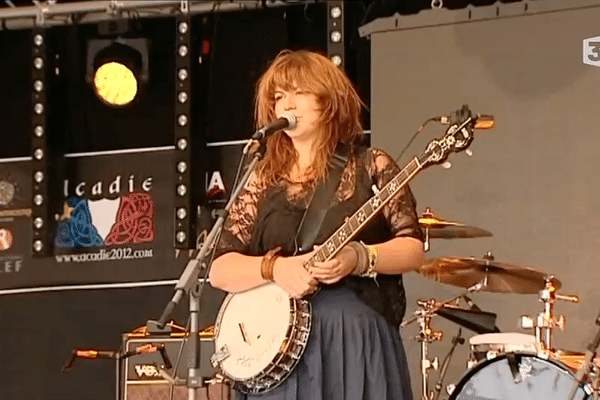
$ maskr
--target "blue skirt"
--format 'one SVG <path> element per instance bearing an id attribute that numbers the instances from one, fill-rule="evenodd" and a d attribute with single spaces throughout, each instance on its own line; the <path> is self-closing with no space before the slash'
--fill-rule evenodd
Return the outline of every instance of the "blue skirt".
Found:
<path id="1" fill-rule="evenodd" d="M 313 315 L 311 334 L 304 354 L 291 375 L 277 387 L 269 392 L 259 395 L 238 395 L 238 399 L 304 400 L 413 400 L 409 372 L 405 352 L 398 331 L 393 327 L 379 314 L 357 297 L 350 288 L 323 288 L 311 300 Z"/>

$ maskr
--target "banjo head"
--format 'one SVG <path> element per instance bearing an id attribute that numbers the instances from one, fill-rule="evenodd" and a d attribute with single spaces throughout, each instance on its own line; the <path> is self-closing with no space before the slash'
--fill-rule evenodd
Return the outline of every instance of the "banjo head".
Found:
<path id="1" fill-rule="evenodd" d="M 227 295 L 221 308 L 216 325 L 215 340 L 215 347 L 217 351 L 225 346 L 229 355 L 220 362 L 220 366 L 224 373 L 235 381 L 246 381 L 257 377 L 273 363 L 277 361 L 278 356 L 289 335 L 290 325 L 293 321 L 292 315 L 293 311 L 291 304 L 292 300 L 284 290 L 274 283 L 270 283 L 242 292 Z"/>

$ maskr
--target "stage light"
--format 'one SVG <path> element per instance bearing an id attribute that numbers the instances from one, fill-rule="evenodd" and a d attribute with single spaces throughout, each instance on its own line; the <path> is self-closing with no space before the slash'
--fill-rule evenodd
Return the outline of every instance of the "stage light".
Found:
<path id="1" fill-rule="evenodd" d="M 40 194 L 36 194 L 34 197 L 33 201 L 36 206 L 41 206 L 43 203 L 43 196 Z"/>
<path id="2" fill-rule="evenodd" d="M 138 90 L 138 82 L 133 72 L 126 65 L 116 62 L 110 62 L 102 65 L 97 69 L 94 78 L 94 88 L 97 94 L 102 100 L 111 105 L 122 106 L 130 103 L 136 97 Z"/>
<path id="3" fill-rule="evenodd" d="M 335 7 L 332 7 L 330 13 L 331 17 L 335 19 L 341 17 L 342 13 L 342 11 L 341 7 L 337 6 L 333 6 Z"/>
<path id="4" fill-rule="evenodd" d="M 187 125 L 188 119 L 186 115 L 182 114 L 183 115 L 179 115 L 178 120 L 178 125 L 182 127 Z"/>
<path id="5" fill-rule="evenodd" d="M 32 31 L 32 41 L 31 96 L 32 101 L 31 106 L 31 152 L 32 158 L 31 162 L 32 174 L 32 248 L 34 257 L 42 257 L 50 255 L 51 247 L 45 245 L 50 242 L 46 221 L 50 216 L 49 202 L 49 189 L 46 177 L 48 170 L 48 156 L 49 152 L 46 135 L 47 125 L 46 107 L 48 103 L 48 97 L 46 81 L 48 72 L 45 42 L 46 30 L 42 27 L 35 27 Z"/>
<path id="6" fill-rule="evenodd" d="M 188 98 L 188 96 L 186 92 L 180 92 L 178 95 L 178 101 L 182 104 L 186 103 Z"/>
<path id="7" fill-rule="evenodd" d="M 92 85 L 98 98 L 106 104 L 115 107 L 123 107 L 134 101 L 149 78 L 148 63 L 148 54 L 149 40 L 144 38 L 125 38 L 119 37 L 115 39 L 92 39 L 88 41 L 87 66 L 86 80 Z"/>
<path id="8" fill-rule="evenodd" d="M 334 55 L 331 57 L 331 61 L 333 62 L 333 64 L 339 67 L 342 63 L 342 59 L 340 55 Z"/>
<path id="9" fill-rule="evenodd" d="M 340 31 L 333 31 L 331 34 L 331 38 L 332 42 L 337 43 L 341 42 L 342 36 Z"/>
<path id="10" fill-rule="evenodd" d="M 334 64 L 340 68 L 344 68 L 345 49 L 344 36 L 344 4 L 342 0 L 331 0 L 327 2 L 328 6 L 328 12 L 327 17 L 328 21 L 327 26 L 328 39 L 327 44 L 327 52 L 330 59 Z"/>
<path id="11" fill-rule="evenodd" d="M 191 20 L 190 15 L 182 10 L 182 14 L 177 17 L 175 66 L 177 98 L 174 105 L 176 118 L 175 123 L 174 138 L 176 145 L 176 153 L 175 157 L 177 176 L 175 207 L 174 211 L 175 217 L 175 237 L 174 244 L 177 249 L 188 249 L 194 247 L 194 222 L 191 217 L 193 208 L 192 189 L 193 185 L 192 170 L 193 164 L 192 160 L 191 109 L 191 75 L 192 71 L 191 56 Z"/>
<path id="12" fill-rule="evenodd" d="M 44 175 L 42 171 L 36 171 L 34 175 L 34 179 L 36 183 L 41 183 L 43 181 L 44 177 Z"/>
<path id="13" fill-rule="evenodd" d="M 39 253 L 42 251 L 43 247 L 42 241 L 40 240 L 35 240 L 33 244 L 33 248 L 35 252 L 35 253 Z"/>

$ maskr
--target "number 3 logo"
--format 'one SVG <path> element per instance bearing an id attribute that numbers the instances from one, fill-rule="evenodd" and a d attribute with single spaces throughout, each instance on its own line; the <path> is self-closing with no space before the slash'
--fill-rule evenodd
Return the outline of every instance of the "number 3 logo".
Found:
<path id="1" fill-rule="evenodd" d="M 586 64 L 600 67 L 600 36 L 590 38 L 583 40 L 583 63 Z"/>

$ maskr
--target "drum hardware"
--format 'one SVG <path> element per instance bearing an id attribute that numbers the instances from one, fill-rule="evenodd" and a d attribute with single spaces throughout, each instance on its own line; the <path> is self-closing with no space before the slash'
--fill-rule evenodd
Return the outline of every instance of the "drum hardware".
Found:
<path id="1" fill-rule="evenodd" d="M 468 371 L 460 380 L 450 395 L 449 400 L 500 399 L 540 400 L 566 400 L 571 386 L 577 382 L 570 370 L 554 359 L 527 352 L 513 352 L 504 354 L 489 360 L 484 360 Z M 591 389 L 578 387 L 573 400 L 590 400 Z"/>
<path id="2" fill-rule="evenodd" d="M 431 327 L 431 320 L 437 308 L 439 307 L 434 299 L 427 301 L 420 300 L 416 303 L 422 308 L 416 312 L 419 323 L 419 335 L 412 338 L 421 343 L 421 358 L 420 362 L 422 382 L 422 400 L 428 400 L 433 399 L 433 392 L 430 393 L 428 386 L 428 378 L 430 369 L 438 370 L 438 357 L 429 358 L 429 344 L 437 341 L 441 341 L 443 337 L 443 331 L 434 331 Z"/>
<path id="3" fill-rule="evenodd" d="M 494 313 L 471 309 L 472 310 L 467 310 L 450 305 L 447 305 L 435 312 L 442 317 L 451 321 L 461 326 L 480 334 L 499 332 L 499 330 L 495 323 L 497 315 Z"/>
<path id="4" fill-rule="evenodd" d="M 521 316 L 519 323 L 520 327 L 526 329 L 534 329 L 536 338 L 536 343 L 538 347 L 539 351 L 549 352 L 554 351 L 553 342 L 553 329 L 558 328 L 564 331 L 566 321 L 563 315 L 557 317 L 554 312 L 554 305 L 557 299 L 576 303 L 580 302 L 578 296 L 574 295 L 565 295 L 557 293 L 557 288 L 556 279 L 552 276 L 545 277 L 545 285 L 543 289 L 539 291 L 539 300 L 544 304 L 544 308 L 534 321 L 530 316 Z"/>
<path id="5" fill-rule="evenodd" d="M 545 288 L 545 282 L 546 274 L 533 268 L 494 261 L 494 257 L 489 251 L 482 259 L 472 258 L 442 257 L 427 260 L 417 271 L 421 275 L 445 284 L 468 288 L 479 283 L 483 285 L 482 290 L 487 292 L 533 294 Z M 553 284 L 556 291 L 561 285 L 560 281 L 554 278 Z"/>
<path id="6" fill-rule="evenodd" d="M 443 331 L 434 331 L 431 325 L 431 320 L 441 309 L 458 300 L 468 293 L 479 291 L 483 286 L 477 283 L 467 290 L 465 294 L 461 294 L 443 302 L 439 302 L 434 299 L 426 300 L 418 300 L 417 303 L 420 308 L 414 312 L 415 317 L 401 323 L 400 327 L 405 327 L 416 321 L 419 321 L 419 334 L 412 338 L 420 343 L 421 350 L 420 359 L 421 382 L 422 390 L 421 400 L 433 400 L 435 395 L 434 392 L 429 390 L 429 374 L 431 369 L 438 371 L 439 361 L 437 357 L 429 358 L 429 345 L 434 342 L 443 340 Z"/>
<path id="7" fill-rule="evenodd" d="M 574 352 L 562 350 L 558 350 L 553 353 L 553 358 L 559 361 L 575 373 L 581 373 L 581 378 L 576 377 L 577 382 L 583 381 L 584 382 L 588 382 L 591 393 L 590 400 L 598 400 L 600 397 L 600 357 L 594 358 L 587 368 L 585 366 L 586 362 L 586 354 L 579 352 Z M 587 370 L 587 378 L 585 375 L 586 368 Z"/>
<path id="8" fill-rule="evenodd" d="M 419 217 L 419 225 L 423 228 L 425 235 L 425 251 L 429 251 L 429 239 L 439 238 L 444 239 L 467 238 L 488 237 L 492 236 L 492 233 L 476 227 L 467 226 L 458 222 L 445 220 L 435 216 L 429 207 L 427 207 L 421 217 Z"/>
<path id="9" fill-rule="evenodd" d="M 569 396 L 569 400 L 574 400 L 577 389 L 583 385 L 589 386 L 589 380 L 592 379 L 593 394 L 593 398 L 597 400 L 599 396 L 600 391 L 599 387 L 600 383 L 598 379 L 598 370 L 597 365 L 595 368 L 594 360 L 596 356 L 598 347 L 600 346 L 600 328 L 599 328 L 591 342 L 588 344 L 583 363 L 576 375 L 576 381 L 571 390 Z M 594 323 L 600 327 L 600 312 L 599 312 Z"/>
<path id="10" fill-rule="evenodd" d="M 433 399 L 438 400 L 443 385 L 443 381 L 445 377 L 449 363 L 452 357 L 453 353 L 455 349 L 458 344 L 464 344 L 465 340 L 461 335 L 462 333 L 462 328 L 459 328 L 457 335 L 452 339 L 452 344 L 451 348 L 449 352 L 444 359 L 440 371 L 439 378 L 434 387 L 434 395 Z"/>
<path id="11" fill-rule="evenodd" d="M 501 355 L 518 352 L 529 352 L 533 354 L 538 352 L 535 336 L 514 332 L 506 333 L 492 333 L 476 335 L 469 339 L 470 351 L 469 358 L 467 362 L 467 368 L 471 369 L 480 362 L 486 360 L 490 360 Z"/>

